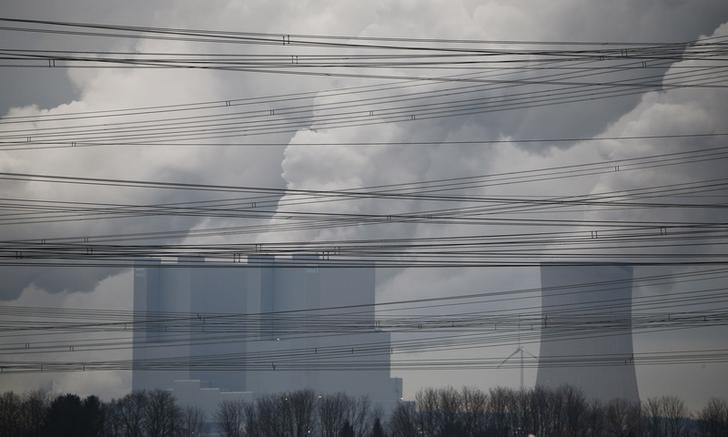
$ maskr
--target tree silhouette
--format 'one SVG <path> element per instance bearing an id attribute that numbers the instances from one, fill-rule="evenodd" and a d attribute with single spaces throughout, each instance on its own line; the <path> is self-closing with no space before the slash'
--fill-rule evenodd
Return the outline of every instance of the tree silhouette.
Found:
<path id="1" fill-rule="evenodd" d="M 356 437 L 356 435 L 353 426 L 348 422 L 350 421 L 346 420 L 339 433 L 339 437 Z"/>
<path id="2" fill-rule="evenodd" d="M 723 400 L 714 398 L 709 401 L 699 414 L 699 426 L 701 434 L 701 437 L 716 437 L 728 435 L 728 404 Z"/>
<path id="3" fill-rule="evenodd" d="M 304 436 L 343 437 L 496 437 L 533 434 L 539 436 L 577 437 L 728 437 L 728 404 L 723 399 L 713 399 L 700 411 L 691 415 L 681 400 L 671 396 L 648 399 L 642 404 L 616 399 L 606 403 L 588 401 L 578 389 L 565 386 L 556 389 L 538 388 L 522 390 L 496 388 L 486 392 L 471 388 L 457 390 L 450 388 L 423 390 L 416 395 L 417 402 L 398 402 L 383 424 L 381 412 L 364 397 L 352 397 L 342 393 L 319 395 L 307 390 L 262 396 L 252 402 L 230 401 L 221 403 L 217 415 L 212 419 L 226 437 L 300 437 Z M 198 408 L 179 409 L 170 391 L 155 390 L 151 392 L 135 392 L 106 404 L 94 395 L 83 399 L 74 394 L 62 394 L 51 401 L 43 391 L 22 396 L 9 392 L 0 395 L 0 437 L 92 436 L 115 437 L 188 437 L 202 434 L 205 416 Z"/>
<path id="4" fill-rule="evenodd" d="M 399 403 L 395 408 L 390 418 L 389 427 L 391 433 L 393 437 L 414 437 L 418 435 L 418 416 L 414 404 L 409 402 L 404 403 Z"/>
<path id="5" fill-rule="evenodd" d="M 118 417 L 119 425 L 118 430 L 120 435 L 127 437 L 144 437 L 145 410 L 148 399 L 146 392 L 141 391 L 131 393 L 122 398 L 115 404 L 114 415 Z"/>
<path id="6" fill-rule="evenodd" d="M 82 412 L 84 425 L 81 437 L 93 437 L 102 435 L 104 427 L 106 408 L 101 400 L 96 396 L 91 395 L 84 399 Z"/>
<path id="7" fill-rule="evenodd" d="M 245 419 L 245 404 L 239 400 L 233 401 L 224 401 L 219 404 L 216 418 L 219 425 L 220 430 L 225 437 L 239 437 L 243 435 L 243 426 Z"/>
<path id="8" fill-rule="evenodd" d="M 351 400 L 348 396 L 342 393 L 322 396 L 318 399 L 318 418 L 322 437 L 336 437 L 346 420 L 347 414 Z"/>
<path id="9" fill-rule="evenodd" d="M 64 436 L 93 437 L 101 435 L 104 424 L 105 408 L 97 396 L 90 396 L 83 400 L 75 394 L 67 394 L 56 397 L 51 403 L 45 416 L 43 436 Z"/>
<path id="10" fill-rule="evenodd" d="M 83 435 L 84 427 L 83 419 L 84 419 L 82 400 L 76 394 L 67 394 L 58 397 L 51 402 L 46 418 L 44 434 L 50 436 L 78 436 Z"/>
<path id="11" fill-rule="evenodd" d="M 372 437 L 386 437 L 384 430 L 384 429 L 379 418 L 377 418 L 379 417 L 375 418 L 374 423 L 372 427 L 372 431 L 370 435 Z"/>
<path id="12" fill-rule="evenodd" d="M 205 416 L 204 412 L 200 408 L 194 407 L 185 407 L 181 413 L 181 421 L 178 432 L 178 437 L 189 437 L 198 436 L 202 434 L 204 426 Z"/>
<path id="13" fill-rule="evenodd" d="M 21 409 L 21 418 L 24 436 L 33 437 L 42 437 L 48 411 L 48 406 L 49 402 L 47 393 L 42 391 L 34 391 L 27 395 L 22 404 Z"/>
<path id="14" fill-rule="evenodd" d="M 144 425 L 147 435 L 152 436 L 173 436 L 177 430 L 180 421 L 181 411 L 177 406 L 171 393 L 163 390 L 156 390 L 149 392 L 148 397 L 144 411 Z"/>
<path id="15" fill-rule="evenodd" d="M 22 401 L 19 395 L 12 392 L 5 392 L 0 398 L 0 435 L 7 436 L 20 435 L 23 433 L 22 410 Z"/>

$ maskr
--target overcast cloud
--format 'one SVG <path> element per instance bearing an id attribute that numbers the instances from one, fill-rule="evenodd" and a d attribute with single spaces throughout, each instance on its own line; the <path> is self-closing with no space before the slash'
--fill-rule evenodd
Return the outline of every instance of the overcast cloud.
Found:
<path id="1" fill-rule="evenodd" d="M 640 41 L 689 41 L 704 35 L 728 35 L 728 5 L 725 1 L 633 0 L 608 1 L 557 0 L 551 1 L 440 1 L 322 2 L 312 1 L 180 2 L 151 5 L 147 2 L 118 2 L 104 6 L 83 1 L 47 2 L 11 1 L 1 14 L 11 17 L 267 32 L 460 38 L 498 40 Z M 39 152 L 0 152 L 0 171 L 116 178 L 315 189 L 340 189 L 545 167 L 679 151 L 685 144 L 674 143 L 669 149 L 659 142 L 584 141 L 554 146 L 528 146 L 506 143 L 482 147 L 439 145 L 415 147 L 153 148 L 54 150 Z M 313 127 L 263 138 L 267 142 L 443 141 L 479 138 L 495 139 L 608 137 L 724 131 L 728 100 L 712 90 L 687 88 L 553 107 L 526 109 L 431 120 L 327 130 Z M 25 73 L 21 70 L 0 70 L 0 110 L 8 115 L 60 114 L 84 111 L 206 101 L 369 84 L 363 79 L 281 77 L 218 71 L 80 70 Z M 0 296 L 7 304 L 105 308 L 130 308 L 131 276 L 128 270 L 79 269 L 71 271 L 3 269 Z M 539 286 L 538 269 L 379 270 L 377 296 L 381 301 Z M 551 195 L 583 194 L 720 177 L 726 173 L 721 161 L 711 165 L 685 166 L 667 171 L 659 169 L 501 188 L 488 188 L 472 194 Z M 728 366 L 692 366 L 637 369 L 642 397 L 664 394 L 679 394 L 695 408 L 710 397 L 728 393 Z M 165 218 L 154 221 L 121 220 L 6 226 L 0 229 L 0 239 L 22 238 L 37 235 L 98 235 L 166 228 L 195 229 L 227 223 L 187 217 Z M 52 386 L 54 390 L 118 396 L 130 388 L 128 373 L 0 377 L 0 390 Z M 258 241 L 409 237 L 468 234 L 469 229 L 457 225 L 419 226 L 396 225 L 326 229 L 305 234 L 258 234 Z M 0 184 L 3 197 L 104 200 L 104 190 L 98 188 L 36 183 Z M 676 335 L 636 336 L 635 350 L 650 350 L 692 344 L 725 346 L 725 329 Z M 441 385 L 477 384 L 483 388 L 517 382 L 517 370 L 485 373 L 442 373 Z M 196 200 L 185 193 L 171 190 L 125 190 L 113 202 L 143 204 Z M 386 213 L 392 204 L 369 202 L 325 204 L 326 211 Z M 142 42 L 103 48 L 145 51 L 190 49 L 187 43 Z M 52 38 L 14 34 L 5 44 L 30 48 L 55 44 Z M 403 371 L 406 395 L 433 383 L 431 375 Z M 317 102 L 332 102 L 319 96 L 306 102 L 315 116 Z M 498 356 L 509 353 L 508 349 L 486 350 Z M 399 207 L 413 209 L 428 207 L 411 203 Z M 689 372 L 693 378 L 679 378 Z"/>

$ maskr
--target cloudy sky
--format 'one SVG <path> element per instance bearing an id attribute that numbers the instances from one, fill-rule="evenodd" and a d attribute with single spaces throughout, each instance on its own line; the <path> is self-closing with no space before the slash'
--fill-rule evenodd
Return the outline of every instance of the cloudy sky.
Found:
<path id="1" fill-rule="evenodd" d="M 722 146 L 718 140 L 632 141 L 609 140 L 527 144 L 507 140 L 538 138 L 592 138 L 709 133 L 724 131 L 728 100 L 721 88 L 688 87 L 632 93 L 621 97 L 424 120 L 330 129 L 312 124 L 293 131 L 262 136 L 254 140 L 276 143 L 318 143 L 430 141 L 433 145 L 413 147 L 141 147 L 0 151 L 0 171 L 5 172 L 319 190 L 354 188 L 553 167 L 570 164 L 616 161 L 632 157 L 675 153 L 696 146 Z M 719 0 L 515 1 L 262 1 L 162 2 L 14 1 L 4 2 L 3 17 L 271 33 L 525 41 L 685 42 L 702 37 L 728 36 L 728 3 Z M 213 70 L 149 69 L 43 69 L 0 68 L 0 114 L 6 117 L 45 115 L 202 102 L 335 89 L 392 82 L 372 78 L 316 77 Z M 0 285 L 1 305 L 53 306 L 131 309 L 131 272 L 127 269 L 28 269 L 3 267 Z M 539 287 L 538 268 L 383 269 L 378 272 L 377 297 L 382 301 Z M 725 162 L 720 161 L 501 187 L 472 191 L 468 194 L 550 196 L 581 195 L 706 180 L 725 176 Z M 642 398 L 673 393 L 697 408 L 712 396 L 728 394 L 728 366 L 721 363 L 638 367 L 637 372 Z M 5 225 L 0 228 L 1 240 L 63 235 L 85 236 L 173 229 L 191 230 L 237 224 L 233 221 L 176 217 L 144 220 L 119 220 Z M 202 45 L 183 41 L 65 38 L 4 30 L 1 34 L 5 48 L 39 49 L 78 50 L 199 52 Z M 130 377 L 127 372 L 0 376 L 0 390 L 26 390 L 37 387 L 114 397 L 129 391 Z M 249 236 L 260 241 L 430 237 L 444 235 L 465 235 L 473 230 L 462 225 L 410 226 L 396 224 L 386 227 L 351 227 Z M 404 380 L 408 397 L 425 385 L 517 386 L 518 370 L 468 372 L 397 372 Z M 635 351 L 725 348 L 726 329 L 713 327 L 634 336 Z M 1 181 L 2 197 L 100 201 L 106 193 L 95 187 Z M 145 204 L 196 200 L 184 192 L 169 190 L 116 190 L 114 203 Z M 326 206 L 327 211 L 386 214 L 393 204 L 370 201 Z M 679 210 L 664 213 L 660 220 L 726 220 L 721 211 L 704 213 Z M 306 114 L 315 117 L 323 104 L 347 100 L 323 92 L 299 101 Z M 653 69 L 656 75 L 678 74 L 698 62 L 685 59 Z M 619 220 L 620 212 L 599 210 L 584 213 L 586 219 Z M 475 139 L 506 140 L 497 144 L 456 146 L 446 142 Z M 639 275 L 674 273 L 678 267 L 646 267 L 637 269 Z M 512 347 L 474 351 L 505 357 Z M 636 296 L 652 295 L 665 289 L 635 289 Z M 535 382 L 535 371 L 527 369 L 527 383 Z M 710 201 L 726 202 L 725 190 Z M 650 211 L 630 219 L 651 220 Z M 413 211 L 429 205 L 407 204 Z M 537 343 L 527 347 L 538 355 Z M 483 232 L 507 231 L 496 227 Z"/>

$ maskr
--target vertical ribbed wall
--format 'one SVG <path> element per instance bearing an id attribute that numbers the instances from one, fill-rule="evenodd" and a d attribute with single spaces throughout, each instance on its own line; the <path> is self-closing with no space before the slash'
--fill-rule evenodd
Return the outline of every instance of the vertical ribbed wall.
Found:
<path id="1" fill-rule="evenodd" d="M 200 386 L 252 392 L 258 395 L 308 388 L 325 393 L 345 392 L 352 395 L 365 395 L 386 409 L 392 408 L 401 397 L 401 380 L 390 377 L 388 348 L 367 352 L 364 359 L 378 364 L 379 368 L 353 373 L 323 369 L 316 365 L 320 360 L 323 367 L 350 363 L 362 359 L 355 346 L 370 344 L 389 344 L 391 334 L 375 329 L 375 270 L 373 266 L 354 268 L 319 268 L 316 257 L 294 257 L 311 261 L 311 267 L 280 266 L 274 257 L 255 256 L 239 268 L 205 263 L 203 259 L 180 259 L 180 263 L 196 263 L 192 267 L 171 266 L 135 267 L 134 294 L 135 318 L 142 323 L 146 312 L 189 314 L 190 320 L 175 320 L 172 326 L 140 324 L 141 329 L 134 331 L 134 355 L 133 390 L 164 389 L 179 385 L 175 380 L 200 380 Z M 233 320 L 250 321 L 250 332 L 244 323 L 237 329 L 217 334 L 219 341 L 207 341 L 205 314 L 234 315 Z M 363 328 L 349 332 L 316 333 L 317 325 L 329 319 L 334 323 L 346 317 L 363 324 Z M 178 371 L 143 370 L 138 363 L 159 358 L 187 360 Z M 205 357 L 234 354 L 237 362 L 228 363 L 232 370 L 214 370 L 205 365 Z M 178 340 L 187 336 L 188 340 L 161 347 L 170 332 Z M 270 368 L 261 366 L 260 356 L 270 356 Z M 278 368 L 299 361 L 300 368 L 282 370 Z M 148 348 L 138 347 L 149 341 L 155 342 Z M 292 351 L 296 352 L 294 358 L 284 358 Z M 352 355 L 339 353 L 351 348 Z"/>

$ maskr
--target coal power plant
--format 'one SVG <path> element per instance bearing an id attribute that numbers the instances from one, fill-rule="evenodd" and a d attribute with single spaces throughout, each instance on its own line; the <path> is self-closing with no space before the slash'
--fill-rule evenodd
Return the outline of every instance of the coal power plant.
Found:
<path id="1" fill-rule="evenodd" d="M 631 265 L 612 264 L 562 265 L 543 263 L 540 268 L 542 295 L 542 324 L 537 385 L 552 389 L 567 384 L 582 390 L 586 397 L 606 401 L 617 398 L 635 402 L 640 401 L 634 365 L 631 312 L 633 270 Z M 608 360 L 608 365 L 590 365 L 590 359 L 604 361 L 606 356 Z M 575 334 L 568 334 L 571 329 Z"/>
<path id="2" fill-rule="evenodd" d="M 258 257 L 240 261 L 239 267 L 216 265 L 200 259 L 179 259 L 177 263 L 167 264 L 152 260 L 136 267 L 134 273 L 134 305 L 135 323 L 146 324 L 147 328 L 134 331 L 132 390 L 171 389 L 181 404 L 193 404 L 213 413 L 220 401 L 228 399 L 251 400 L 263 395 L 307 389 L 320 393 L 346 393 L 353 396 L 366 396 L 372 403 L 386 410 L 393 408 L 402 396 L 402 379 L 390 377 L 390 333 L 376 329 L 374 308 L 375 296 L 375 270 L 373 266 L 329 268 L 318 267 L 317 258 L 305 257 L 283 260 L 270 257 Z M 376 343 L 377 347 L 366 354 L 366 369 L 352 369 L 353 346 Z"/>

